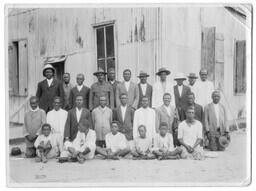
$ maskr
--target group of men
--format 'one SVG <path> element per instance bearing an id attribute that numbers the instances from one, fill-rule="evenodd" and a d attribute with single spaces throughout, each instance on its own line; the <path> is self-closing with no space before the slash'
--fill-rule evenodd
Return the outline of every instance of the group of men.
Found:
<path id="1" fill-rule="evenodd" d="M 123 83 L 115 80 L 115 71 L 112 67 L 106 72 L 100 69 L 94 73 L 98 80 L 90 88 L 84 85 L 85 76 L 81 74 L 76 75 L 76 83 L 74 87 L 70 82 L 70 73 L 64 73 L 62 83 L 54 78 L 55 69 L 48 63 L 43 70 L 43 74 L 46 79 L 38 83 L 36 96 L 30 98 L 31 109 L 25 115 L 24 123 L 25 127 L 26 157 L 37 157 L 35 160 L 45 162 L 50 158 L 58 157 L 60 162 L 67 161 L 78 161 L 82 163 L 98 154 L 108 159 L 118 159 L 129 154 L 135 159 L 173 159 L 190 157 L 196 159 L 203 159 L 203 147 L 207 146 L 211 151 L 224 150 L 219 142 L 219 138 L 224 135 L 228 135 L 228 129 L 226 125 L 226 112 L 224 107 L 220 102 L 220 92 L 215 90 L 212 82 L 207 80 L 207 70 L 203 69 L 199 71 L 200 77 L 199 81 L 195 73 L 189 73 L 188 78 L 188 85 L 183 84 L 187 77 L 180 73 L 175 76 L 176 86 L 166 79 L 171 72 L 165 68 L 160 68 L 156 74 L 161 79 L 152 86 L 146 81 L 149 76 L 146 72 L 140 71 L 139 77 L 141 83 L 137 84 L 131 81 L 131 70 L 127 69 L 123 71 Z M 206 146 L 206 139 L 209 143 Z"/>

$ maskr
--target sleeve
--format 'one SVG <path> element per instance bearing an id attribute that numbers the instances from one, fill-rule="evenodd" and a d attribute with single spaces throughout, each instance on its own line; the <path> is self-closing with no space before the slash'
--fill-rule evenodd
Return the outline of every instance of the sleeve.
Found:
<path id="1" fill-rule="evenodd" d="M 109 137 L 109 135 L 107 133 L 105 137 L 106 147 L 107 149 L 111 149 L 111 143 Z"/>
<path id="2" fill-rule="evenodd" d="M 150 98 L 149 96 L 150 101 L 149 104 L 150 102 L 149 106 L 152 107 L 152 94 L 153 90 L 151 85 L 149 86 L 150 88 L 150 95 L 149 93 Z"/>
<path id="3" fill-rule="evenodd" d="M 136 110 L 134 114 L 133 129 L 133 138 L 136 138 L 138 135 L 138 120 L 137 122 L 138 113 Z"/>
<path id="4" fill-rule="evenodd" d="M 110 91 L 110 95 L 109 99 L 110 103 L 108 104 L 110 104 L 110 108 L 113 109 L 114 109 L 114 93 L 113 88 L 110 84 L 109 87 Z"/>
<path id="5" fill-rule="evenodd" d="M 159 109 L 157 109 L 155 110 L 156 114 L 156 120 L 155 125 L 156 123 L 156 127 L 155 130 L 156 128 L 156 133 L 159 133 L 159 127 L 161 119 L 161 114 Z"/>
<path id="6" fill-rule="evenodd" d="M 151 118 L 152 122 L 152 126 L 153 124 L 152 129 L 152 136 L 153 138 L 156 133 L 156 125 L 155 127 L 156 121 L 156 113 L 154 109 L 152 109 L 152 120 Z"/>
<path id="7" fill-rule="evenodd" d="M 70 139 L 70 133 L 71 119 L 71 112 L 68 112 L 67 119 L 65 124 L 64 133 L 64 138 L 69 137 Z"/>
<path id="8" fill-rule="evenodd" d="M 209 120 L 209 113 L 208 108 L 209 107 L 205 106 L 204 113 L 204 122 L 205 130 L 208 131 L 209 131 L 209 123 L 208 118 Z"/>
<path id="9" fill-rule="evenodd" d="M 93 89 L 93 85 L 92 84 L 89 94 L 89 110 L 91 111 L 93 108 L 93 95 L 94 97 L 93 91 L 94 87 Z"/>
<path id="10" fill-rule="evenodd" d="M 178 139 L 182 139 L 183 137 L 183 127 L 181 122 L 178 127 Z"/>
<path id="11" fill-rule="evenodd" d="M 158 134 L 156 134 L 153 139 L 153 144 L 152 151 L 160 150 L 159 149 L 159 143 L 158 138 Z"/>
<path id="12" fill-rule="evenodd" d="M 89 101 L 90 97 L 90 93 L 91 89 L 89 88 L 88 87 L 86 94 L 86 108 L 90 109 L 89 108 L 89 104 L 90 100 Z"/>
<path id="13" fill-rule="evenodd" d="M 64 90 L 61 82 L 58 82 L 58 85 L 59 95 L 61 99 L 62 103 L 64 103 Z M 62 108 L 64 105 L 65 104 L 62 104 Z"/>
<path id="14" fill-rule="evenodd" d="M 120 104 L 120 97 L 119 99 L 120 93 L 120 84 L 118 84 L 116 88 L 116 106 L 117 108 Z"/>
<path id="15" fill-rule="evenodd" d="M 127 142 L 124 134 L 120 133 L 121 135 L 120 145 L 120 149 L 124 149 L 127 148 Z"/>
<path id="16" fill-rule="evenodd" d="M 169 149 L 167 150 L 172 151 L 174 151 L 175 148 L 173 143 L 173 139 L 172 135 L 169 134 Z"/>
<path id="17" fill-rule="evenodd" d="M 27 119 L 27 114 L 25 114 L 24 118 L 24 122 L 23 133 L 24 137 L 28 135 L 29 134 L 27 130 L 28 126 Z"/>
<path id="18" fill-rule="evenodd" d="M 74 105 L 73 101 L 74 99 L 73 87 L 70 92 L 69 99 L 69 109 L 72 109 Z"/>
<path id="19" fill-rule="evenodd" d="M 155 101 L 156 97 L 156 85 L 153 85 L 152 92 L 152 108 L 156 108 L 156 99 Z"/>
<path id="20" fill-rule="evenodd" d="M 41 120 L 41 126 L 38 130 L 37 135 L 40 134 L 41 129 L 42 125 L 46 123 L 46 114 L 44 110 L 41 110 L 41 118 L 42 122 Z"/>
<path id="21" fill-rule="evenodd" d="M 39 145 L 41 141 L 41 136 L 39 135 L 36 139 L 36 141 L 34 143 L 35 148 L 37 148 Z"/>
<path id="22" fill-rule="evenodd" d="M 96 136 L 95 131 L 92 131 L 90 134 L 90 135 L 86 141 L 84 145 L 84 149 L 87 148 L 91 149 L 90 150 L 90 151 L 94 151 L 96 147 Z"/>
<path id="23" fill-rule="evenodd" d="M 227 115 L 226 110 L 224 106 L 222 106 L 224 115 L 223 118 L 224 116 L 224 125 L 223 123 L 224 127 L 224 131 L 229 132 L 229 130 L 227 126 Z"/>
<path id="24" fill-rule="evenodd" d="M 135 93 L 135 99 L 132 106 L 133 108 L 137 109 L 139 101 L 139 89 L 136 83 L 135 85 L 135 91 L 134 89 Z"/>
<path id="25" fill-rule="evenodd" d="M 38 83 L 36 95 L 40 101 L 40 99 L 42 94 L 42 91 L 40 83 Z"/>
<path id="26" fill-rule="evenodd" d="M 94 109 L 91 114 L 92 125 L 92 129 L 95 129 L 95 124 L 96 118 L 95 114 L 96 116 L 95 111 Z"/>
<path id="27" fill-rule="evenodd" d="M 199 126 L 197 134 L 197 138 L 202 139 L 203 139 L 202 132 L 202 126 L 201 122 L 198 121 L 198 128 Z"/>

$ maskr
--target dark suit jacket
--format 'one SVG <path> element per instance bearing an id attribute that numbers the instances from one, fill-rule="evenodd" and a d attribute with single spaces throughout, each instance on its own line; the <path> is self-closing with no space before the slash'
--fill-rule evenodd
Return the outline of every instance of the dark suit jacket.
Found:
<path id="1" fill-rule="evenodd" d="M 116 108 L 117 107 L 116 102 L 116 89 L 117 85 L 121 83 L 120 81 L 114 80 L 116 81 L 112 84 L 111 82 L 107 82 L 112 86 L 114 94 L 114 108 Z"/>
<path id="2" fill-rule="evenodd" d="M 69 109 L 75 108 L 76 106 L 75 99 L 76 101 L 76 97 L 79 93 L 80 94 L 83 96 L 84 104 L 83 102 L 83 107 L 87 108 L 88 110 L 89 106 L 89 98 L 90 88 L 87 88 L 89 87 L 83 85 L 82 89 L 80 90 L 82 91 L 78 91 L 77 87 L 73 87 L 71 90 L 69 100 Z"/>
<path id="3" fill-rule="evenodd" d="M 54 78 L 49 88 L 46 78 L 45 80 L 42 81 L 38 83 L 38 85 L 36 95 L 38 97 L 39 101 L 39 107 L 44 110 L 45 110 L 46 113 L 51 110 L 53 109 L 53 105 L 54 97 L 58 96 L 61 97 L 62 102 L 64 97 L 64 92 L 63 88 L 62 83 L 55 79 Z"/>
<path id="4" fill-rule="evenodd" d="M 69 109 L 67 119 L 65 124 L 64 135 L 65 139 L 67 136 L 72 142 L 75 139 L 78 131 L 78 126 L 82 125 L 81 126 L 86 124 L 87 122 L 90 128 L 92 128 L 92 124 L 91 115 L 89 110 L 85 108 L 83 108 L 83 110 L 81 114 L 79 122 L 77 122 L 76 112 L 76 108 L 74 108 L 70 110 Z"/>
<path id="5" fill-rule="evenodd" d="M 199 106 L 201 105 L 195 103 L 194 105 L 195 111 L 195 119 L 199 121 L 203 124 L 203 119 L 204 115 L 202 106 Z M 182 121 L 186 119 L 186 111 L 187 107 L 181 109 L 181 113 L 180 120 Z"/>
<path id="6" fill-rule="evenodd" d="M 140 83 L 138 84 L 139 92 L 139 101 L 138 108 L 142 107 L 141 106 L 141 101 L 143 96 L 147 96 L 149 99 L 149 107 L 152 107 L 152 87 L 151 85 L 147 83 L 146 93 L 147 94 L 143 95 L 141 85 L 140 87 Z"/>
<path id="7" fill-rule="evenodd" d="M 133 126 L 134 110 L 131 106 L 127 106 L 126 113 L 125 111 L 125 116 L 124 120 L 122 119 L 121 106 L 118 106 L 117 108 L 113 110 L 113 120 L 115 120 L 119 122 L 119 131 L 125 135 L 128 141 L 133 139 Z"/>
<path id="8" fill-rule="evenodd" d="M 184 85 L 183 86 L 182 94 L 180 95 L 179 96 L 178 85 L 175 85 L 174 88 L 174 92 L 175 100 L 176 108 L 179 110 L 181 110 L 179 109 L 187 106 L 187 96 L 191 91 L 189 87 Z"/>

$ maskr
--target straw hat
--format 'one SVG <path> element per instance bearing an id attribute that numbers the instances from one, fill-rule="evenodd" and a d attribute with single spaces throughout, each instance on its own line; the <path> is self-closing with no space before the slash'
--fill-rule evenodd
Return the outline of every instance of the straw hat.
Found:
<path id="1" fill-rule="evenodd" d="M 175 76 L 174 80 L 186 80 L 186 76 L 182 73 L 179 73 Z"/>
<path id="2" fill-rule="evenodd" d="M 47 69 L 51 69 L 53 72 L 54 75 L 55 73 L 55 68 L 50 64 L 46 64 L 43 69 L 43 75 L 45 78 L 45 72 Z"/>
<path id="3" fill-rule="evenodd" d="M 198 78 L 195 73 L 188 73 L 190 74 L 186 77 L 191 78 L 197 79 Z"/>
<path id="4" fill-rule="evenodd" d="M 145 73 L 147 72 L 141 71 L 140 70 L 139 76 L 136 76 L 140 78 L 141 77 L 149 77 L 149 74 Z"/>
<path id="5" fill-rule="evenodd" d="M 99 68 L 96 72 L 93 73 L 93 75 L 97 76 L 98 74 L 102 74 L 106 75 L 107 74 L 103 69 Z"/>
<path id="6" fill-rule="evenodd" d="M 11 150 L 11 156 L 16 156 L 21 154 L 21 151 L 19 147 L 13 147 Z"/>
<path id="7" fill-rule="evenodd" d="M 228 147 L 228 146 L 230 142 L 227 138 L 226 136 L 220 136 L 219 139 L 219 144 L 223 147 L 225 148 Z"/>
<path id="8" fill-rule="evenodd" d="M 160 75 L 162 72 L 166 72 L 166 73 L 168 76 L 171 72 L 165 68 L 163 67 L 164 68 L 159 68 L 158 73 L 157 71 L 156 75 Z"/>

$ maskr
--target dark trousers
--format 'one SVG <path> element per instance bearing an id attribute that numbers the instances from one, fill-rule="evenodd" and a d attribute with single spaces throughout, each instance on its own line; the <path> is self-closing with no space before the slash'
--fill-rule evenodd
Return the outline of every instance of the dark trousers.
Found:
<path id="1" fill-rule="evenodd" d="M 219 137 L 221 136 L 220 132 L 210 132 L 208 136 L 209 142 L 209 149 L 212 151 L 223 151 L 226 149 L 220 145 L 219 142 Z"/>
<path id="2" fill-rule="evenodd" d="M 96 140 L 96 146 L 98 146 L 102 148 L 106 148 L 106 144 L 105 140 Z"/>

